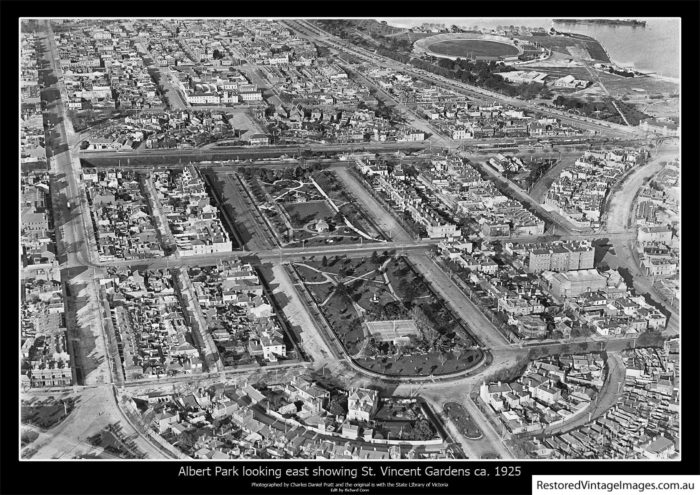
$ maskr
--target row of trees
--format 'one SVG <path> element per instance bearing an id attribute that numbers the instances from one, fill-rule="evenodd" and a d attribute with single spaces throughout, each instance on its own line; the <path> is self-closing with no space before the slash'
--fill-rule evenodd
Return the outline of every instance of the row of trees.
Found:
<path id="1" fill-rule="evenodd" d="M 552 93 L 546 86 L 538 84 L 528 84 L 512 85 L 496 74 L 506 72 L 513 71 L 514 69 L 494 61 L 486 61 L 480 60 L 474 61 L 463 59 L 452 60 L 432 57 L 428 60 L 412 59 L 410 63 L 419 68 L 438 75 L 458 80 L 464 83 L 486 88 L 512 97 L 520 96 L 525 99 L 531 99 L 538 97 L 547 99 L 552 97 Z"/>
<path id="2" fill-rule="evenodd" d="M 327 167 L 327 165 L 318 163 L 314 163 L 302 168 L 301 166 L 293 167 L 286 167 L 282 169 L 273 170 L 269 168 L 259 167 L 242 167 L 238 170 L 247 180 L 255 177 L 265 182 L 270 183 L 283 179 L 290 180 L 308 180 L 312 175 L 316 171 Z"/>

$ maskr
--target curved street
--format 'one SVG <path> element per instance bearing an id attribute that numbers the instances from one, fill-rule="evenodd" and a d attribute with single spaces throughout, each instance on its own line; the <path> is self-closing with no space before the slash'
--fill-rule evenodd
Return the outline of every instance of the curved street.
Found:
<path id="1" fill-rule="evenodd" d="M 663 143 L 655 152 L 650 161 L 642 167 L 637 168 L 611 198 L 607 215 L 607 229 L 611 231 L 631 231 L 636 233 L 634 227 L 631 223 L 634 202 L 642 186 L 663 168 L 663 164 L 680 156 L 677 141 Z M 636 237 L 626 239 L 610 237 L 615 250 L 615 256 L 608 255 L 609 265 L 613 268 L 626 268 L 633 277 L 635 290 L 641 294 L 647 293 L 655 300 L 663 305 L 672 315 L 669 320 L 668 329 L 674 333 L 678 333 L 679 319 L 679 311 L 672 307 L 658 292 L 653 286 L 653 280 L 645 275 L 639 265 L 638 258 L 635 252 Z"/>

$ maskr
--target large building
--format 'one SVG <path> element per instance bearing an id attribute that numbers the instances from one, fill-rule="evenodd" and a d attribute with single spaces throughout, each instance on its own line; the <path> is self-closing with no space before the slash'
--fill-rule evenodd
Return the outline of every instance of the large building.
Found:
<path id="1" fill-rule="evenodd" d="M 590 84 L 589 81 L 583 80 L 577 80 L 573 75 L 568 75 L 554 81 L 553 84 L 554 87 L 575 89 L 576 88 L 586 88 Z"/>
<path id="2" fill-rule="evenodd" d="M 649 227 L 640 227 L 637 234 L 638 241 L 643 243 L 648 242 L 659 242 L 670 243 L 672 239 L 672 230 L 666 227 L 660 226 L 653 226 Z"/>
<path id="3" fill-rule="evenodd" d="M 560 298 L 567 297 L 576 297 L 585 292 L 594 291 L 606 288 L 606 278 L 593 269 L 588 270 L 568 271 L 554 274 L 550 279 L 550 289 L 553 295 Z"/>
<path id="4" fill-rule="evenodd" d="M 501 72 L 496 74 L 508 82 L 521 84 L 526 83 L 544 84 L 548 74 L 534 71 L 512 71 L 510 72 Z"/>
<path id="5" fill-rule="evenodd" d="M 560 243 L 545 247 L 526 248 L 525 251 L 529 252 L 528 271 L 534 273 L 545 271 L 553 271 L 558 272 L 578 270 L 588 270 L 594 268 L 594 249 L 588 241 L 558 244 Z"/>
<path id="6" fill-rule="evenodd" d="M 536 315 L 525 315 L 518 318 L 518 333 L 524 338 L 528 338 L 537 339 L 546 337 L 547 333 L 547 323 Z"/>

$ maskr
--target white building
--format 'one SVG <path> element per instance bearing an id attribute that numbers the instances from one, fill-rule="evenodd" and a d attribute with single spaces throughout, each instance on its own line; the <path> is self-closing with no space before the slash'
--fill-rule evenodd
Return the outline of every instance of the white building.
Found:
<path id="1" fill-rule="evenodd" d="M 495 74 L 501 77 L 508 82 L 521 84 L 525 83 L 529 83 L 544 84 L 547 74 L 539 72 L 533 71 L 514 71 L 510 72 L 501 72 Z"/>
<path id="2" fill-rule="evenodd" d="M 575 79 L 573 75 L 568 75 L 554 81 L 553 86 L 561 88 L 568 88 L 572 89 L 579 88 L 585 88 L 589 85 L 589 81 L 583 80 L 579 80 Z"/>
<path id="3" fill-rule="evenodd" d="M 350 389 L 348 400 L 348 412 L 347 419 L 369 422 L 376 411 L 378 406 L 378 392 L 374 390 L 354 387 Z"/>

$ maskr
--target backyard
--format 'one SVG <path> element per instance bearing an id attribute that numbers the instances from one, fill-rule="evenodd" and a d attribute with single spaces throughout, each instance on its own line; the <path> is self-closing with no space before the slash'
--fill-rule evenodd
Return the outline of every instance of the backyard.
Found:
<path id="1" fill-rule="evenodd" d="M 418 401 L 410 399 L 392 399 L 383 399 L 374 417 L 375 427 L 375 438 L 382 437 L 388 439 L 415 440 L 429 440 L 438 437 L 436 429 L 425 415 Z"/>

